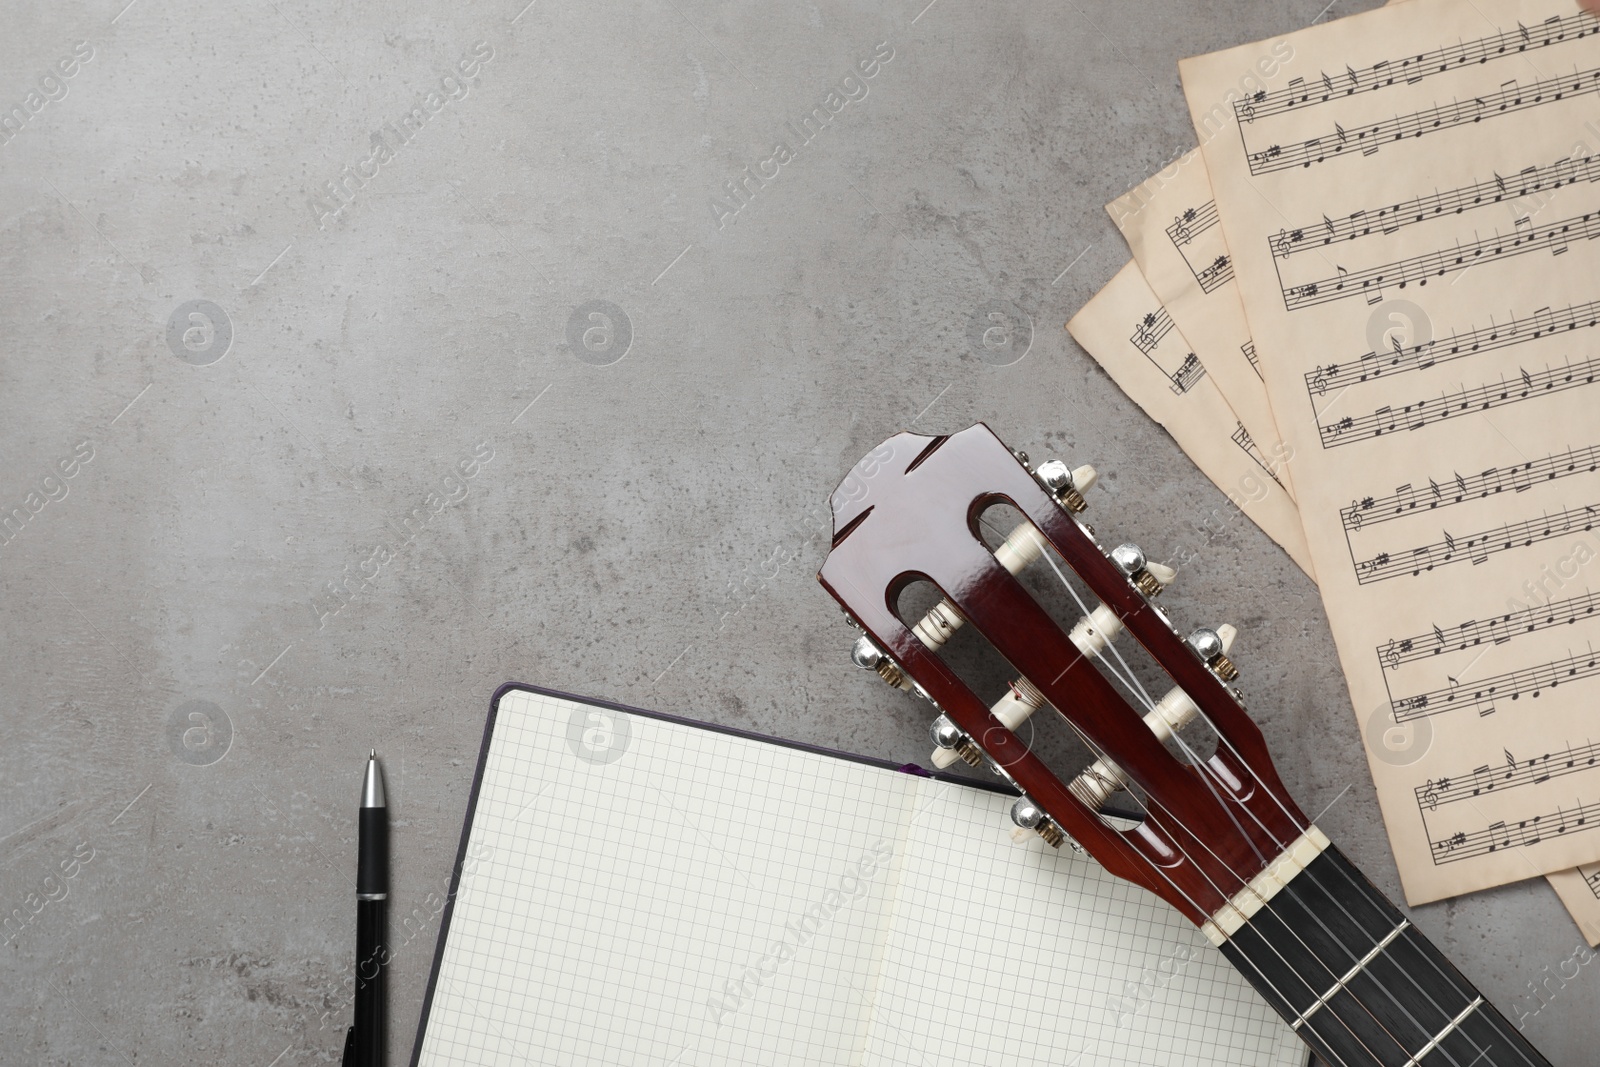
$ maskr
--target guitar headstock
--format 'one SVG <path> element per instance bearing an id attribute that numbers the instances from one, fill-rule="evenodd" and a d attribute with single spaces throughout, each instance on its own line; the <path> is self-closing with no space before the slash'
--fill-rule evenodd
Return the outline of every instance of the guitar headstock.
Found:
<path id="1" fill-rule="evenodd" d="M 960 758 L 992 770 L 1021 791 L 1012 819 L 1057 847 L 1069 838 L 1114 873 L 1161 896 L 1219 941 L 1328 844 L 1285 791 L 1259 732 L 1232 686 L 1238 671 L 1228 656 L 1232 627 L 1200 628 L 1183 637 L 1153 601 L 1175 574 L 1128 544 L 1106 551 L 1079 517 L 1094 471 L 1053 461 L 1032 467 L 981 423 L 951 436 L 895 435 L 868 455 L 833 493 L 834 535 L 818 579 L 863 632 L 852 655 L 857 664 L 934 703 L 935 764 L 946 766 Z M 1052 548 L 1098 602 L 1071 628 L 1061 627 L 1013 575 Z M 961 680 L 938 652 L 962 625 L 979 630 L 1017 676 L 993 707 Z M 1015 731 L 1029 714 L 1053 706 L 1089 749 L 1094 762 L 1075 777 L 1059 778 Z M 1141 706 L 1121 693 L 1096 662 L 1125 629 L 1174 683 L 1172 691 Z M 979 519 L 995 503 L 1009 504 L 1025 519 L 993 550 L 980 535 Z M 902 591 L 919 580 L 931 583 L 945 599 L 919 620 L 903 620 L 897 611 Z M 1216 751 L 1204 758 L 1182 741 L 1182 728 L 1196 718 L 1216 734 Z M 1120 793 L 1143 816 L 1134 823 L 1104 817 L 1109 800 Z"/>

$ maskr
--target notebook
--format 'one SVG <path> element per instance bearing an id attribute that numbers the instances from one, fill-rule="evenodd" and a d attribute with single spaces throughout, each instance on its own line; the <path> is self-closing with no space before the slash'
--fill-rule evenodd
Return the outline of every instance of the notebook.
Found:
<path id="1" fill-rule="evenodd" d="M 521 685 L 507 685 L 494 695 L 412 1059 L 414 1067 L 649 1064 L 673 1067 L 776 1065 L 1203 1065 L 1303 1067 L 1306 1048 L 1195 928 L 1150 893 L 1104 873 L 1087 855 L 1011 838 L 1009 791 L 898 770 L 886 763 Z"/>

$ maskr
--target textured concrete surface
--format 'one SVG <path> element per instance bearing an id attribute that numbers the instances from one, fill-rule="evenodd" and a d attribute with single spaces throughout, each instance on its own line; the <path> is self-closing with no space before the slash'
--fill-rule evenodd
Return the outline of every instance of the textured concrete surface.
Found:
<path id="1" fill-rule="evenodd" d="M 0 905 L 8 916 L 0 995 L 0 1059 L 7 1063 L 334 1063 L 349 1012 L 356 788 L 367 747 L 386 756 L 395 825 L 394 1056 L 408 1052 L 438 921 L 423 901 L 444 890 L 489 694 L 513 678 L 891 758 L 923 759 L 926 711 L 848 666 L 849 633 L 812 578 L 822 554 L 821 502 L 858 456 L 896 429 L 953 430 L 986 419 L 1014 445 L 1103 467 L 1095 520 L 1164 556 L 1197 551 L 1166 604 L 1179 620 L 1239 623 L 1250 700 L 1300 801 L 1390 891 L 1398 887 L 1316 591 L 1093 366 L 1060 326 L 1127 257 L 1101 206 L 1190 144 L 1173 65 L 1182 56 L 1306 25 L 1325 0 L 1018 3 L 572 4 L 565 0 L 363 5 L 71 0 L 0 7 L 0 102 L 29 116 L 0 148 L 1 507 L 24 509 L 0 550 Z M 1539 880 L 1416 911 L 1416 919 L 1504 1009 L 1571 953 L 1579 936 L 1547 887 Z M 1557 1065 L 1583 1064 L 1600 979 L 1579 976 L 1526 1024 Z M 1034 324 L 1026 357 L 1003 367 L 968 341 L 997 301 Z M 833 91 L 842 107 L 809 141 L 793 132 Z"/>

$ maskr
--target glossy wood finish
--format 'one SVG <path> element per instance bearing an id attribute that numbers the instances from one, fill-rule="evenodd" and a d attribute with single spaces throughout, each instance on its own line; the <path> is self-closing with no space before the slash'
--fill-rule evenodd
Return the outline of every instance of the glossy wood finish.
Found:
<path id="1" fill-rule="evenodd" d="M 1150 889 L 1198 924 L 1210 917 L 1309 825 L 1277 777 L 1259 731 L 1230 692 L 1104 554 L 1088 530 L 1054 501 L 991 432 L 981 424 L 947 438 L 897 434 L 858 464 L 834 495 L 835 541 L 818 579 L 883 650 L 1048 814 L 1113 873 Z M 1221 950 L 1281 1015 L 1332 1067 L 1549 1067 L 1548 1063 L 1338 851 L 1330 846 L 1292 878 L 1224 943 Z M 1001 500 L 1019 509 L 1200 708 L 1223 740 L 1205 775 L 1171 757 L 1130 706 L 991 553 L 977 533 L 982 510 Z M 898 617 L 894 608 L 904 587 L 919 579 L 932 582 L 1094 747 L 1113 758 L 1147 794 L 1148 816 L 1133 830 L 1119 831 L 1101 822 Z"/>
<path id="2" fill-rule="evenodd" d="M 835 541 L 818 579 L 860 625 L 1031 798 L 1111 872 L 1150 889 L 1198 924 L 1220 908 L 1309 824 L 1277 778 L 1260 733 L 1232 695 L 1113 564 L 1085 529 L 1046 493 L 985 424 L 944 438 L 899 433 L 858 464 L 833 496 Z M 1199 706 L 1224 741 L 1204 777 L 1169 754 L 1094 664 L 1086 661 L 1064 632 L 997 561 L 978 535 L 978 519 L 985 507 L 1006 501 L 1027 516 L 1094 594 L 1115 611 L 1128 629 Z M 909 630 L 893 610 L 902 589 L 918 579 L 932 582 L 1093 746 L 1112 757 L 1147 794 L 1151 813 L 1138 828 L 1121 832 L 1102 823 L 1019 738 L 990 715 L 986 701 L 973 692 Z"/>

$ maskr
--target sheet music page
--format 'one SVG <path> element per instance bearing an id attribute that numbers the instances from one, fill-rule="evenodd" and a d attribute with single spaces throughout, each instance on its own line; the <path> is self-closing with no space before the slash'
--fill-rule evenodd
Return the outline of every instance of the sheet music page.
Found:
<path id="1" fill-rule="evenodd" d="M 1175 163 L 1106 207 L 1131 247 L 1140 270 L 1185 337 L 1198 339 L 1195 347 L 1229 403 L 1247 429 L 1253 422 L 1244 415 L 1259 398 L 1256 423 L 1271 417 L 1264 385 L 1256 369 L 1257 359 L 1227 254 L 1203 155 L 1196 149 L 1182 155 Z M 1548 879 L 1590 945 L 1600 945 L 1600 863 L 1549 874 Z M 1237 370 L 1237 361 L 1212 355 L 1231 351 L 1235 346 L 1246 354 L 1252 376 L 1241 383 L 1224 384 L 1225 367 Z M 1206 264 L 1214 267 L 1226 263 L 1226 277 L 1206 285 Z M 1267 429 L 1249 429 L 1257 444 L 1277 433 L 1275 421 Z M 1283 464 L 1280 480 L 1287 492 L 1293 493 L 1290 464 Z M 1197 427 L 1195 432 L 1204 435 L 1207 427 Z M 1166 226 L 1156 224 L 1170 218 Z"/>
<path id="2" fill-rule="evenodd" d="M 1547 878 L 1590 946 L 1600 945 L 1600 864 L 1591 864 L 1550 874 Z"/>
<path id="3" fill-rule="evenodd" d="M 1310 560 L 1293 500 L 1277 478 L 1293 456 L 1279 444 L 1264 452 L 1211 379 L 1204 365 L 1143 277 L 1136 262 L 1130 262 L 1066 324 L 1073 337 L 1145 412 L 1167 429 L 1191 460 L 1309 574 Z"/>
<path id="4" fill-rule="evenodd" d="M 1409 902 L 1419 903 L 1600 860 L 1600 774 L 1591 707 L 1600 675 L 1600 613 L 1590 614 L 1600 508 L 1599 332 L 1600 132 L 1600 25 L 1567 0 L 1411 0 L 1269 41 L 1183 62 L 1181 72 L 1250 325 L 1280 432 L 1293 450 L 1301 515 Z"/>
<path id="5" fill-rule="evenodd" d="M 1142 274 L 1183 335 L 1192 342 L 1215 383 L 1258 448 L 1274 455 L 1280 438 L 1259 369 L 1257 353 L 1233 277 L 1233 266 L 1219 220 L 1202 154 L 1195 148 L 1125 195 L 1107 205 L 1107 210 L 1127 241 Z M 1292 464 L 1275 471 L 1278 481 L 1293 499 Z"/>

